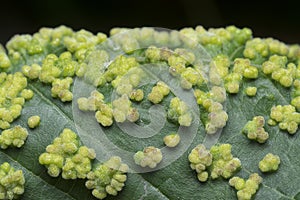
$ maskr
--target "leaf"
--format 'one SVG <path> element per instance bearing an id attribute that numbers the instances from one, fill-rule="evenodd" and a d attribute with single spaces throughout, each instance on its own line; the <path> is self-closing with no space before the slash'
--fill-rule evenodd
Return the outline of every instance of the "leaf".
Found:
<path id="1" fill-rule="evenodd" d="M 299 186 L 300 182 L 299 176 L 300 172 L 300 141 L 299 130 L 292 136 L 285 132 L 279 130 L 278 126 L 272 127 L 266 125 L 266 130 L 271 135 L 266 144 L 261 144 L 248 140 L 241 132 L 244 125 L 256 115 L 261 115 L 268 119 L 271 107 L 280 104 L 285 105 L 290 103 L 289 90 L 283 88 L 263 75 L 257 80 L 243 82 L 240 93 L 236 95 L 229 95 L 226 103 L 229 119 L 227 125 L 223 130 L 219 142 L 232 144 L 233 155 L 242 161 L 242 169 L 237 175 L 247 179 L 250 173 L 258 172 L 263 178 L 263 182 L 256 195 L 256 199 L 288 200 L 299 199 L 300 190 Z M 26 179 L 25 192 L 21 199 L 50 200 L 54 199 L 77 200 L 95 200 L 90 191 L 86 189 L 84 180 L 64 180 L 60 178 L 52 178 L 48 175 L 45 167 L 41 166 L 38 162 L 39 155 L 44 152 L 46 147 L 66 127 L 76 130 L 73 120 L 72 103 L 63 103 L 51 97 L 50 86 L 37 82 L 29 82 L 28 87 L 33 90 L 35 94 L 34 98 L 26 103 L 21 116 L 14 123 L 27 127 L 27 118 L 33 115 L 39 115 L 41 119 L 41 125 L 35 129 L 29 129 L 29 135 L 25 145 L 20 149 L 14 149 L 0 150 L 0 163 L 9 162 L 17 169 L 23 170 Z M 148 200 L 157 199 L 161 200 L 168 199 L 227 199 L 236 199 L 236 192 L 234 188 L 230 187 L 227 180 L 220 179 L 201 183 L 197 180 L 196 173 L 190 169 L 187 157 L 189 152 L 198 144 L 203 142 L 205 135 L 203 124 L 200 124 L 196 137 L 188 150 L 177 160 L 170 165 L 158 171 L 141 174 L 130 173 L 124 189 L 116 197 L 110 196 L 106 199 L 141 199 Z M 162 134 L 150 139 L 139 139 L 120 134 L 120 130 L 115 126 L 107 130 L 107 137 L 116 145 L 130 151 L 137 151 L 150 144 L 163 145 L 161 141 L 164 136 L 176 128 L 170 124 L 162 130 Z M 279 155 L 281 162 L 278 172 L 267 174 L 259 173 L 258 162 L 269 152 Z M 258 89 L 258 94 L 254 97 L 248 97 L 242 92 L 245 87 L 255 85 Z M 145 109 L 150 106 L 145 102 L 136 105 Z M 110 93 L 110 89 L 101 92 Z M 240 53 L 238 49 L 233 55 Z M 143 120 L 147 123 L 147 117 Z"/>

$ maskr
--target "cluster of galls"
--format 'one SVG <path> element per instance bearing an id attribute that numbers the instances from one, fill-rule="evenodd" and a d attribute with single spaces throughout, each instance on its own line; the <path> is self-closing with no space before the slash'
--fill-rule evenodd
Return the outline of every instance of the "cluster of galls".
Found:
<path id="1" fill-rule="evenodd" d="M 74 61 L 70 52 L 64 52 L 58 57 L 54 54 L 50 54 L 43 60 L 42 67 L 37 64 L 32 64 L 32 66 L 24 65 L 22 68 L 22 73 L 30 79 L 36 79 L 38 78 L 41 82 L 46 83 L 52 84 L 51 94 L 54 98 L 58 98 L 64 102 L 73 100 L 73 95 L 70 89 L 71 85 L 73 82 L 73 77 L 76 73 L 79 68 L 78 62 Z"/>
<path id="2" fill-rule="evenodd" d="M 287 87 L 291 87 L 293 84 L 294 79 L 300 79 L 300 70 L 299 66 L 298 69 L 294 63 L 288 63 L 288 58 L 285 56 L 283 56 L 274 55 L 270 57 L 268 61 L 264 62 L 262 65 L 262 70 L 266 75 L 270 75 L 272 79 L 280 83 L 282 86 Z"/>
<path id="3" fill-rule="evenodd" d="M 14 127 L 3 131 L 0 136 L 0 146 L 2 149 L 6 149 L 11 146 L 19 148 L 23 146 L 28 135 L 27 129 L 24 128 L 18 125 Z"/>
<path id="4" fill-rule="evenodd" d="M 269 172 L 276 171 L 278 168 L 280 163 L 280 159 L 279 156 L 272 154 L 273 153 L 268 153 L 259 163 L 259 169 L 263 172 Z"/>
<path id="5" fill-rule="evenodd" d="M 227 74 L 224 78 L 226 91 L 229 93 L 234 94 L 238 93 L 239 92 L 240 84 L 241 83 L 243 78 L 252 79 L 256 79 L 258 76 L 258 71 L 257 67 L 253 66 L 250 61 L 249 59 L 238 58 L 234 60 L 234 63 L 232 72 Z"/>
<path id="6" fill-rule="evenodd" d="M 164 142 L 167 147 L 176 147 L 179 143 L 181 139 L 179 134 L 177 133 L 171 133 L 173 134 L 166 135 L 163 139 Z"/>
<path id="7" fill-rule="evenodd" d="M 136 164 L 141 166 L 142 167 L 147 167 L 154 168 L 161 162 L 163 157 L 161 152 L 160 149 L 156 148 L 152 146 L 150 146 L 143 149 L 145 150 L 142 151 L 138 151 L 134 156 L 134 160 Z"/>
<path id="8" fill-rule="evenodd" d="M 126 173 L 128 171 L 128 167 L 125 163 L 124 165 L 121 161 L 121 158 L 115 156 L 113 157 L 112 157 L 107 161 L 102 164 L 101 164 L 96 167 L 90 172 L 89 172 L 87 176 L 88 180 L 85 185 L 88 189 L 92 189 L 92 195 L 99 199 L 104 199 L 107 195 L 108 194 L 115 196 L 116 196 L 119 191 L 121 191 L 125 184 L 124 184 L 127 178 Z"/>
<path id="9" fill-rule="evenodd" d="M 104 95 L 96 90 L 93 90 L 88 98 L 82 97 L 77 100 L 78 106 L 81 111 L 92 111 L 96 112 L 95 115 L 95 117 L 98 123 L 99 123 L 103 126 L 111 126 L 113 123 L 113 111 L 111 105 L 105 103 L 104 100 Z"/>
<path id="10" fill-rule="evenodd" d="M 120 97 L 112 102 L 113 108 L 113 116 L 116 122 L 124 122 L 127 120 L 131 122 L 136 122 L 139 118 L 139 113 L 137 109 L 133 107 L 132 106 L 132 102 L 131 102 L 126 94 L 125 94 Z"/>
<path id="11" fill-rule="evenodd" d="M 62 177 L 65 179 L 73 179 L 80 178 L 84 179 L 91 170 L 92 169 L 91 160 L 95 159 L 96 155 L 93 149 L 90 149 L 85 146 L 81 146 L 76 134 L 72 130 L 68 129 L 64 129 L 60 136 L 54 139 L 53 143 L 46 147 L 46 152 L 40 155 L 39 159 L 39 163 L 46 166 L 48 169 L 48 174 L 53 177 L 58 177 L 62 170 Z"/>
<path id="12" fill-rule="evenodd" d="M 191 163 L 190 165 L 192 169 L 196 170 L 199 181 L 203 182 L 207 181 L 209 176 L 210 171 L 210 178 L 215 179 L 221 177 L 227 179 L 233 176 L 236 171 L 240 169 L 241 163 L 238 158 L 234 158 L 231 152 L 231 144 L 224 144 L 212 146 L 210 150 L 207 150 L 203 144 L 200 144 L 193 149 L 189 155 L 188 158 Z"/>
<path id="13" fill-rule="evenodd" d="M 291 101 L 291 106 L 292 104 L 295 108 L 296 107 L 297 110 L 300 111 L 300 78 L 298 79 L 296 79 L 293 84 L 293 90 L 292 97 L 293 97 Z M 298 68 L 300 72 L 300 65 L 298 65 Z"/>
<path id="14" fill-rule="evenodd" d="M 256 63 L 260 64 L 265 61 L 268 57 L 277 54 L 275 55 L 285 56 L 289 59 L 294 61 L 300 58 L 300 46 L 296 45 L 289 46 L 277 40 L 270 38 L 264 39 L 258 38 L 254 38 L 251 40 L 247 41 L 245 48 L 243 53 L 246 58 L 248 58 Z"/>
<path id="15" fill-rule="evenodd" d="M 209 150 L 207 150 L 205 146 L 203 144 L 199 144 L 192 150 L 188 157 L 189 160 L 191 164 L 190 163 L 190 167 L 194 170 L 196 170 L 198 179 L 199 181 L 204 182 L 208 180 L 209 175 L 207 171 L 207 169 L 212 163 L 212 155 Z"/>
<path id="16" fill-rule="evenodd" d="M 18 72 L 14 74 L 7 74 L 3 72 L 1 73 L 0 74 L 0 129 L 8 129 L 13 121 L 21 115 L 22 108 L 26 100 L 30 100 L 33 96 L 33 92 L 31 90 L 27 89 L 26 90 L 27 85 L 27 81 L 26 77 L 23 76 L 22 73 Z"/>
<path id="17" fill-rule="evenodd" d="M 129 70 L 127 74 L 123 75 L 125 76 L 120 75 L 115 79 L 111 82 L 113 87 L 116 88 L 116 92 L 119 96 L 126 95 L 132 100 L 138 102 L 142 101 L 144 97 L 144 93 L 142 89 L 137 89 L 141 81 L 141 80 L 144 76 L 145 75 L 143 70 L 138 67 L 134 67 Z"/>
<path id="18" fill-rule="evenodd" d="M 199 44 L 203 45 L 208 52 L 212 55 L 216 55 L 221 54 L 231 55 L 237 48 L 245 44 L 252 36 L 251 30 L 247 28 L 239 29 L 234 26 L 229 26 L 225 28 L 211 28 L 206 30 L 201 26 L 197 26 L 195 29 L 191 28 L 184 28 L 179 32 L 186 37 L 182 38 L 188 46 L 194 47 Z"/>
<path id="19" fill-rule="evenodd" d="M 265 143 L 268 138 L 269 138 L 269 134 L 265 131 L 264 127 L 265 123 L 264 117 L 262 116 L 257 116 L 253 118 L 252 121 L 248 121 L 246 125 L 244 127 L 242 131 L 250 140 L 255 140 L 260 143 Z"/>
<path id="20" fill-rule="evenodd" d="M 42 28 L 38 33 L 33 36 L 27 35 L 19 35 L 14 37 L 7 43 L 7 47 L 10 60 L 15 64 L 27 64 L 22 67 L 22 73 L 30 79 L 38 79 L 44 83 L 52 84 L 52 96 L 59 99 L 64 102 L 72 100 L 73 96 L 70 90 L 70 87 L 73 81 L 72 78 L 75 74 L 82 77 L 86 69 L 86 63 L 84 63 L 88 50 L 93 49 L 95 45 L 103 42 L 106 38 L 105 34 L 100 33 L 96 36 L 89 32 L 84 30 L 74 32 L 69 28 L 62 26 L 54 29 Z M 57 51 L 57 49 L 67 49 L 66 52 Z M 57 54 L 61 54 L 58 58 Z"/>
<path id="21" fill-rule="evenodd" d="M 3 47 L 2 46 L 1 44 L 0 47 L 0 69 L 5 70 L 7 70 L 11 65 L 11 64 L 10 60 L 5 51 Z"/>
<path id="22" fill-rule="evenodd" d="M 160 81 L 159 82 L 158 81 L 154 87 L 153 87 L 151 91 L 148 95 L 148 100 L 155 104 L 157 104 L 161 102 L 165 96 L 167 96 L 170 92 L 170 88 L 169 90 L 168 84 L 167 86 L 164 82 Z"/>
<path id="23" fill-rule="evenodd" d="M 24 193 L 24 189 L 25 179 L 21 170 L 16 170 L 8 163 L 6 162 L 1 165 L 0 166 L 0 199 L 3 200 L 8 200 L 17 199 Z"/>
<path id="24" fill-rule="evenodd" d="M 130 70 L 139 66 L 139 64 L 136 59 L 137 58 L 131 57 L 127 57 L 122 55 L 117 57 L 114 60 L 108 67 L 101 77 L 101 80 L 99 81 L 99 85 L 103 85 L 106 83 L 112 83 L 113 86 L 118 86 L 118 84 L 121 80 L 122 81 L 123 76 L 127 74 Z M 140 80 L 134 80 L 132 79 L 134 78 L 130 78 L 130 83 L 135 86 L 136 85 L 135 82 Z M 133 77 L 136 78 L 138 79 L 138 77 Z"/>
<path id="25" fill-rule="evenodd" d="M 176 76 L 180 77 L 180 83 L 181 87 L 188 90 L 189 89 L 196 85 L 200 85 L 204 82 L 203 73 L 200 68 L 194 65 L 196 60 L 195 54 L 185 49 L 180 48 L 176 48 L 174 51 L 170 49 L 166 48 L 158 48 L 154 46 L 150 46 L 145 52 L 146 58 L 151 62 L 166 62 L 169 67 L 169 72 L 172 76 Z"/>
<path id="26" fill-rule="evenodd" d="M 271 119 L 268 120 L 268 124 L 271 125 L 275 125 L 278 123 L 280 129 L 282 130 L 286 130 L 290 133 L 288 134 L 293 134 L 297 132 L 298 128 L 298 126 L 300 123 L 300 113 L 296 112 L 296 110 L 294 106 L 290 105 L 286 105 L 282 106 L 283 105 L 280 105 L 272 107 L 270 115 Z"/>
<path id="27" fill-rule="evenodd" d="M 259 188 L 260 183 L 262 182 L 262 178 L 256 173 L 252 173 L 247 180 L 245 180 L 239 177 L 234 177 L 229 180 L 229 184 L 237 190 L 238 190 L 237 194 L 238 200 L 251 200 Z"/>
<path id="28" fill-rule="evenodd" d="M 190 126 L 192 122 L 193 118 L 192 117 L 192 112 L 186 103 L 178 98 L 179 97 L 175 97 L 171 99 L 169 108 L 168 113 L 168 118 L 173 121 L 178 122 L 180 126 Z"/>
<path id="29" fill-rule="evenodd" d="M 217 132 L 217 131 L 225 126 L 228 119 L 228 116 L 223 107 L 222 104 L 226 99 L 226 92 L 224 88 L 217 86 L 213 86 L 209 92 L 205 92 L 199 89 L 195 89 L 194 95 L 196 99 L 198 104 L 203 106 L 208 112 L 208 117 L 207 121 L 205 125 L 205 128 L 208 134 L 213 134 Z"/>
<path id="30" fill-rule="evenodd" d="M 93 35 L 92 33 L 85 30 L 81 30 L 76 32 L 69 28 L 64 26 L 61 26 L 53 29 L 51 28 L 41 28 L 38 33 L 34 34 L 33 36 L 29 35 L 16 35 L 8 42 L 6 46 L 8 50 L 9 57 L 14 64 L 22 64 L 26 62 L 28 64 L 38 63 L 42 61 L 46 55 L 53 52 L 56 53 L 60 53 L 60 49 L 66 49 L 73 54 L 78 61 L 82 61 L 84 59 L 83 57 L 88 50 L 93 48 L 96 45 L 106 40 L 106 35 L 102 33 L 98 33 L 97 35 Z"/>

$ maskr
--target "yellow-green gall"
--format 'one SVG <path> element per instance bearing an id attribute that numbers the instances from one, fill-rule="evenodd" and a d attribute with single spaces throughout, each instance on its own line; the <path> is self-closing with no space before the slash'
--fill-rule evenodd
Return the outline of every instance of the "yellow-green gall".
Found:
<path id="1" fill-rule="evenodd" d="M 111 126 L 113 123 L 113 111 L 111 107 L 111 106 L 108 105 L 104 103 L 102 104 L 101 104 L 95 114 L 95 117 L 98 123 L 99 123 L 103 126 Z"/>
<path id="2" fill-rule="evenodd" d="M 218 75 L 220 75 L 223 79 L 227 74 L 228 76 L 228 72 L 230 65 L 230 60 L 228 56 L 224 55 L 220 54 L 222 55 L 216 55 L 218 56 L 214 57 L 210 65 L 211 65 L 213 69 L 215 67 L 217 71 Z"/>
<path id="3" fill-rule="evenodd" d="M 91 169 L 91 160 L 95 159 L 96 155 L 93 149 L 90 149 L 84 146 L 80 146 L 79 138 L 78 140 L 76 133 L 69 129 L 64 129 L 62 133 L 58 137 L 54 139 L 52 144 L 48 145 L 46 148 L 46 152 L 41 154 L 39 157 L 39 163 L 46 166 L 48 170 L 48 174 L 53 177 L 58 177 L 62 170 L 63 174 L 62 175 L 64 179 L 68 179 L 85 178 Z"/>
<path id="4" fill-rule="evenodd" d="M 21 93 L 21 97 L 22 97 L 26 100 L 30 100 L 33 96 L 34 94 L 32 90 L 28 89 L 23 89 Z"/>
<path id="5" fill-rule="evenodd" d="M 291 106 L 292 105 L 298 110 L 300 110 L 300 96 L 293 98 L 291 102 Z"/>
<path id="6" fill-rule="evenodd" d="M 56 55 L 52 54 L 47 55 L 43 62 L 41 71 L 39 76 L 39 80 L 42 82 L 47 83 L 52 83 L 55 79 L 69 77 L 73 77 L 78 68 L 78 63 L 72 59 L 72 56 L 70 52 L 63 52 L 58 58 Z"/>
<path id="7" fill-rule="evenodd" d="M 247 87 L 245 91 L 246 94 L 251 97 L 255 96 L 257 92 L 257 88 L 255 87 Z"/>
<path id="8" fill-rule="evenodd" d="M 1 187 L 0 194 L 0 199 L 7 200 L 18 199 L 24 192 L 25 179 L 22 171 L 20 170 L 15 170 L 9 163 L 5 162 L 4 163 L 0 165 L 0 189 Z"/>
<path id="9" fill-rule="evenodd" d="M 187 64 L 193 64 L 195 60 L 195 56 L 193 52 L 189 51 L 188 49 L 182 48 L 176 48 L 175 50 L 175 54 L 179 56 L 180 57 L 184 58 L 187 62 Z"/>
<path id="10" fill-rule="evenodd" d="M 125 83 L 119 83 L 116 90 L 117 94 L 121 96 L 121 95 L 126 94 L 126 95 L 130 95 L 130 94 L 133 90 L 133 86 L 131 84 Z"/>
<path id="11" fill-rule="evenodd" d="M 138 66 L 139 66 L 139 64 L 136 59 L 137 58 L 132 57 L 118 56 L 108 67 L 103 76 L 105 78 L 106 82 L 111 82 L 118 76 L 122 76 L 126 74 L 129 70 Z"/>
<path id="12" fill-rule="evenodd" d="M 280 163 L 280 159 L 279 156 L 275 155 L 271 153 L 268 153 L 259 163 L 259 169 L 263 172 L 267 172 L 276 171 L 278 168 Z"/>
<path id="13" fill-rule="evenodd" d="M 233 156 L 231 152 L 231 145 L 229 144 L 223 144 L 219 145 L 215 145 L 211 147 L 210 152 L 212 155 L 213 159 L 211 169 L 211 178 L 214 179 L 221 177 L 227 179 L 233 176 L 241 167 L 241 163 L 239 159 L 234 157 Z"/>
<path id="14" fill-rule="evenodd" d="M 97 198 L 98 199 L 103 199 L 110 195 L 116 196 L 123 188 L 127 179 L 127 175 L 126 174 L 128 170 L 128 166 L 125 164 L 123 164 L 121 158 L 116 156 L 113 156 L 107 161 L 102 164 L 98 164 L 92 171 L 88 173 L 87 178 L 88 179 L 85 184 L 86 187 L 92 191 L 93 196 Z"/>
<path id="15" fill-rule="evenodd" d="M 181 74 L 185 68 L 185 66 L 187 62 L 184 58 L 173 55 L 171 55 L 168 59 L 168 63 L 170 67 L 171 71 L 170 71 L 172 75 L 174 75 Z"/>
<path id="16" fill-rule="evenodd" d="M 2 149 L 6 149 L 11 146 L 11 147 L 15 147 L 19 148 L 23 146 L 28 135 L 28 133 L 26 129 L 20 126 L 15 126 L 15 127 L 3 131 L 0 136 L 0 146 Z"/>
<path id="17" fill-rule="evenodd" d="M 161 152 L 160 149 L 156 148 L 152 146 L 150 146 L 143 149 L 145 150 L 142 151 L 138 151 L 134 156 L 134 160 L 136 164 L 141 166 L 142 167 L 147 167 L 154 168 L 161 162 L 163 157 Z"/>
<path id="18" fill-rule="evenodd" d="M 193 120 L 191 112 L 185 102 L 181 101 L 178 97 L 175 97 L 171 99 L 169 108 L 168 113 L 168 118 L 171 120 L 179 123 L 179 125 L 184 126 L 190 126 Z"/>
<path id="19" fill-rule="evenodd" d="M 208 174 L 207 169 L 212 163 L 212 155 L 209 150 L 207 150 L 203 144 L 199 144 L 192 150 L 188 157 L 189 163 L 190 161 L 190 167 L 197 172 L 198 181 L 203 182 L 207 181 L 208 177 Z"/>
<path id="20" fill-rule="evenodd" d="M 248 59 L 240 58 L 236 58 L 234 61 L 233 72 L 236 73 L 243 75 L 243 74 L 245 70 L 251 63 L 252 62 Z"/>
<path id="21" fill-rule="evenodd" d="M 149 62 L 156 62 L 161 60 L 160 51 L 160 49 L 154 46 L 150 46 L 150 48 L 149 46 L 145 52 L 145 56 L 151 61 Z"/>
<path id="22" fill-rule="evenodd" d="M 269 124 L 267 125 L 273 126 L 277 125 L 277 122 L 276 121 L 272 119 L 268 119 L 267 123 Z"/>
<path id="23" fill-rule="evenodd" d="M 197 101 L 197 104 L 202 105 L 204 101 L 208 99 L 209 97 L 209 95 L 205 92 L 199 89 L 195 89 L 194 91 L 194 95 Z"/>
<path id="24" fill-rule="evenodd" d="M 242 80 L 242 75 L 238 73 L 234 72 L 229 74 L 225 77 L 224 81 L 225 79 L 225 85 L 224 85 L 227 92 L 231 94 L 235 94 L 239 92 L 240 83 Z"/>
<path id="25" fill-rule="evenodd" d="M 39 78 L 39 77 L 41 70 L 41 66 L 37 64 L 32 64 L 32 66 L 24 65 L 22 68 L 22 73 L 27 77 L 32 80 L 35 79 Z"/>
<path id="26" fill-rule="evenodd" d="M 39 126 L 40 122 L 40 117 L 36 115 L 34 116 L 29 117 L 27 123 L 30 128 L 37 128 L 35 127 Z"/>
<path id="27" fill-rule="evenodd" d="M 226 98 L 226 92 L 225 88 L 217 86 L 213 86 L 209 92 L 209 94 L 208 94 L 212 100 L 216 101 L 217 102 L 221 103 L 225 102 Z"/>
<path id="28" fill-rule="evenodd" d="M 131 92 L 129 98 L 130 96 L 130 99 L 138 102 L 143 100 L 144 96 L 144 93 L 142 89 L 137 89 L 135 90 L 134 90 Z"/>
<path id="29" fill-rule="evenodd" d="M 252 66 L 247 66 L 244 71 L 243 74 L 244 77 L 250 79 L 256 79 L 258 76 L 258 69 L 256 67 Z"/>
<path id="30" fill-rule="evenodd" d="M 298 128 L 298 126 L 300 123 L 300 113 L 296 112 L 296 108 L 294 106 L 290 105 L 287 105 L 283 106 L 280 105 L 272 107 L 270 115 L 271 119 L 278 123 L 280 129 L 285 130 L 286 130 L 290 133 L 288 134 L 293 134 L 297 132 Z"/>
<path id="31" fill-rule="evenodd" d="M 30 90 L 25 89 L 27 85 L 27 80 L 20 71 L 13 74 L 7 74 L 3 72 L 1 73 L 0 74 L 0 128 L 3 129 L 8 129 L 13 121 L 21 115 L 22 109 L 23 104 L 24 106 L 25 100 L 24 96 L 25 97 L 29 99 L 33 96 L 33 92 Z"/>
<path id="32" fill-rule="evenodd" d="M 200 84 L 204 82 L 204 80 L 200 72 L 197 70 L 193 68 L 189 67 L 188 67 L 183 70 L 182 69 L 181 76 L 181 77 L 193 86 L 193 85 Z"/>
<path id="33" fill-rule="evenodd" d="M 78 178 L 85 179 L 92 168 L 91 161 L 93 159 L 95 159 L 96 155 L 93 149 L 90 149 L 85 146 L 81 146 L 76 153 L 76 154 L 70 157 L 66 158 L 64 165 L 62 168 L 62 177 L 65 179 L 74 179 Z"/>
<path id="34" fill-rule="evenodd" d="M 262 178 L 256 173 L 252 173 L 246 181 L 243 179 L 239 177 L 234 177 L 229 180 L 229 182 L 230 186 L 235 187 L 236 190 L 238 190 L 237 194 L 238 200 L 251 200 L 259 188 L 260 183 L 262 182 Z"/>
<path id="35" fill-rule="evenodd" d="M 296 66 L 294 63 L 288 63 L 287 58 L 286 56 L 282 56 L 274 55 L 270 57 L 268 61 L 267 61 L 262 64 L 262 69 L 264 73 L 268 75 L 270 74 L 272 79 L 280 83 L 283 87 L 288 87 L 292 86 L 294 79 L 297 75 L 297 71 Z"/>
<path id="36" fill-rule="evenodd" d="M 208 99 L 204 101 L 203 106 L 207 109 L 209 113 L 208 115 L 208 119 L 205 125 L 205 129 L 207 133 L 208 134 L 212 134 L 216 133 L 219 129 L 223 128 L 226 124 L 228 119 L 228 115 L 227 114 L 223 109 L 223 108 L 222 104 L 213 101 L 209 99 Z"/>
<path id="37" fill-rule="evenodd" d="M 68 77 L 64 79 L 55 79 L 52 83 L 51 93 L 52 97 L 57 98 L 59 98 L 62 102 L 71 101 L 72 101 L 73 97 L 73 95 L 71 91 L 70 90 L 71 84 L 73 83 L 73 79 L 69 77 Z"/>
<path id="38" fill-rule="evenodd" d="M 169 147 L 175 147 L 179 144 L 180 140 L 180 138 L 179 134 L 175 133 L 173 134 L 171 134 L 164 137 L 163 140 L 166 146 Z"/>
<path id="39" fill-rule="evenodd" d="M 260 143 L 265 143 L 268 138 L 269 138 L 269 134 L 264 130 L 265 121 L 263 117 L 261 116 L 255 116 L 252 121 L 247 122 L 247 123 L 244 127 L 242 131 L 249 139 L 254 140 L 255 140 Z"/>
<path id="40" fill-rule="evenodd" d="M 155 104 L 158 104 L 159 103 L 163 100 L 164 96 L 159 90 L 157 87 L 153 87 L 152 90 L 148 95 L 148 100 Z"/>
<path id="41" fill-rule="evenodd" d="M 2 45 L 0 45 L 0 68 L 3 69 L 7 69 L 11 66 L 11 62 L 9 58 L 2 48 Z"/>
<path id="42" fill-rule="evenodd" d="M 237 94 L 239 91 L 239 85 L 240 83 L 236 81 L 232 81 L 234 82 L 229 82 L 225 84 L 226 91 L 231 94 Z"/>
<path id="43" fill-rule="evenodd" d="M 81 111 L 96 111 L 100 109 L 104 103 L 104 95 L 96 90 L 93 90 L 88 98 L 82 97 L 77 99 L 78 106 Z"/>
<path id="44" fill-rule="evenodd" d="M 168 85 L 161 81 L 158 81 L 156 85 L 151 89 L 153 90 L 149 93 L 148 98 L 148 100 L 155 104 L 156 104 L 160 103 L 163 99 L 163 98 L 169 94 L 170 90 L 168 86 Z"/>
<path id="45" fill-rule="evenodd" d="M 126 119 L 131 122 L 136 122 L 139 118 L 139 114 L 137 109 L 132 107 L 132 102 L 131 102 L 126 94 L 125 94 L 120 97 L 121 98 L 116 99 L 112 102 L 113 110 L 113 116 L 117 123 L 118 122 L 125 122 L 126 120 Z"/>
<path id="46" fill-rule="evenodd" d="M 6 121 L 0 120 L 0 128 L 4 130 L 10 128 L 10 123 Z"/>

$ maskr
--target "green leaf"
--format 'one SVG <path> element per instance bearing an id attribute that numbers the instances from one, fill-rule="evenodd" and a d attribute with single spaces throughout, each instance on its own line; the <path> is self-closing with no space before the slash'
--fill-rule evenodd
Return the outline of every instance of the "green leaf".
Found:
<path id="1" fill-rule="evenodd" d="M 275 105 L 287 105 L 290 101 L 290 91 L 271 81 L 268 77 L 261 75 L 256 81 L 244 81 L 238 95 L 229 95 L 226 104 L 229 120 L 220 137 L 219 143 L 228 143 L 232 144 L 233 155 L 241 160 L 243 169 L 236 175 L 246 178 L 252 173 L 258 173 L 263 177 L 263 181 L 255 197 L 256 199 L 289 200 L 300 198 L 299 180 L 300 168 L 300 130 L 292 136 L 286 132 L 280 131 L 277 126 L 271 127 L 266 125 L 266 130 L 270 136 L 267 142 L 263 144 L 248 140 L 241 132 L 244 125 L 255 116 L 261 115 L 268 120 L 271 107 Z M 54 138 L 58 136 L 64 128 L 70 128 L 75 131 L 76 127 L 73 121 L 72 103 L 64 103 L 51 97 L 51 86 L 36 82 L 29 82 L 28 87 L 34 91 L 34 98 L 26 103 L 21 116 L 13 124 L 18 124 L 28 128 L 29 135 L 25 145 L 20 149 L 14 149 L 0 150 L 0 163 L 8 162 L 18 169 L 23 170 L 26 179 L 25 192 L 21 199 L 48 200 L 56 199 L 75 200 L 95 200 L 90 191 L 85 188 L 85 180 L 65 180 L 61 178 L 53 178 L 48 175 L 45 167 L 40 165 L 38 161 L 39 155 L 45 151 L 46 146 L 52 142 Z M 201 183 L 197 180 L 196 173 L 190 169 L 187 157 L 190 151 L 198 144 L 203 142 L 205 136 L 204 125 L 200 124 L 197 134 L 188 151 L 184 153 L 181 157 L 170 165 L 158 171 L 141 174 L 129 173 L 125 188 L 115 197 L 110 196 L 106 199 L 156 199 L 160 200 L 169 199 L 236 199 L 236 192 L 234 188 L 230 187 L 227 180 L 220 179 Z M 152 143 L 162 147 L 162 137 L 177 129 L 171 123 L 163 129 L 161 134 L 149 139 L 139 139 L 120 134 L 120 130 L 115 126 L 107 130 L 107 136 L 113 143 L 121 148 L 131 151 L 137 151 Z M 258 163 L 269 152 L 278 155 L 282 159 L 279 169 L 276 173 L 263 174 L 259 171 Z M 27 119 L 33 115 L 39 115 L 41 119 L 40 126 L 35 129 L 29 129 L 27 125 Z M 259 89 L 255 97 L 249 97 L 242 92 L 245 88 L 254 85 Z M 144 109 L 151 106 L 145 102 L 135 105 Z M 232 59 L 240 54 L 240 49 L 232 53 Z M 110 89 L 100 91 L 104 93 L 109 93 Z M 147 115 L 143 121 L 147 122 Z M 148 90 L 152 88 L 144 88 Z"/>
<path id="2" fill-rule="evenodd" d="M 271 80 L 261 78 L 253 82 L 244 83 L 242 90 L 249 85 L 255 84 L 258 89 L 257 96 L 250 98 L 241 92 L 237 95 L 230 95 L 226 105 L 230 119 L 220 138 L 219 142 L 232 144 L 233 155 L 237 156 L 242 162 L 243 169 L 237 174 L 245 178 L 251 173 L 258 172 L 258 162 L 269 152 L 279 155 L 282 161 L 278 171 L 272 174 L 263 174 L 263 183 L 256 195 L 256 199 L 295 199 L 299 192 L 299 182 L 297 178 L 300 171 L 299 165 L 300 161 L 300 142 L 299 131 L 292 137 L 285 132 L 279 131 L 278 127 L 265 127 L 271 136 L 266 144 L 262 145 L 249 140 L 241 134 L 241 130 L 246 122 L 256 115 L 261 115 L 268 118 L 271 106 L 279 104 L 287 104 L 290 99 L 285 96 L 286 89 L 275 87 Z M 94 199 L 84 185 L 84 181 L 80 180 L 76 181 L 64 180 L 60 178 L 52 178 L 47 174 L 46 169 L 38 163 L 38 157 L 59 133 L 66 127 L 76 130 L 72 119 L 71 103 L 63 103 L 51 97 L 50 87 L 39 83 L 29 83 L 29 88 L 33 90 L 35 94 L 34 98 L 27 103 L 20 118 L 13 123 L 25 126 L 29 116 L 38 114 L 41 118 L 41 125 L 35 129 L 29 129 L 29 135 L 25 145 L 20 150 L 16 149 L 0 150 L 0 162 L 10 162 L 15 168 L 23 170 L 26 178 L 26 189 L 22 199 L 29 199 Z M 161 170 L 144 174 L 129 174 L 124 190 L 116 197 L 109 197 L 108 199 L 223 199 L 233 199 L 236 195 L 234 189 L 230 187 L 226 180 L 218 180 L 201 183 L 197 180 L 195 172 L 190 169 L 187 157 L 188 151 L 182 157 L 169 166 Z M 189 150 L 204 140 L 204 128 L 200 126 L 196 137 Z M 125 145 L 124 136 L 120 141 L 117 132 L 111 132 L 110 139 L 117 145 Z M 141 146 L 140 141 L 129 142 L 133 149 Z"/>

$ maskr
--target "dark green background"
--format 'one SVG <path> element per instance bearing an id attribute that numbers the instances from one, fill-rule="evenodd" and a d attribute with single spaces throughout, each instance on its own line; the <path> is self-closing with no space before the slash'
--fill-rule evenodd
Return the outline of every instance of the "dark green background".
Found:
<path id="1" fill-rule="evenodd" d="M 263 37 L 271 36 L 282 40 L 288 43 L 300 43 L 300 2 L 288 0 L 282 1 L 267 1 L 207 0 L 202 1 L 200 0 L 131 0 L 127 1 L 115 0 L 110 1 L 94 0 L 50 0 L 12 1 L 7 2 L 2 1 L 0 5 L 0 42 L 4 43 L 12 36 L 17 33 L 33 33 L 43 26 L 48 26 L 52 27 L 64 24 L 76 29 L 84 28 L 96 32 L 100 31 L 108 33 L 111 28 L 117 26 L 137 27 L 144 26 L 155 26 L 178 29 L 182 27 L 193 26 L 200 24 L 206 27 L 216 27 L 234 24 L 240 27 L 246 26 L 252 28 L 255 35 Z"/>

